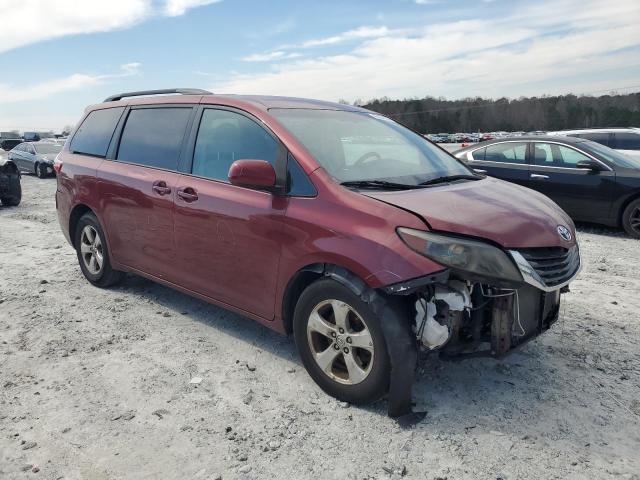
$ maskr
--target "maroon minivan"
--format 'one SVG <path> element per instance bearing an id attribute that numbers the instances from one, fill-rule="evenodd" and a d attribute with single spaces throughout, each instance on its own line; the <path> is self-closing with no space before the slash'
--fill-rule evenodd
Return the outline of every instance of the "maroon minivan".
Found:
<path id="1" fill-rule="evenodd" d="M 143 276 L 254 319 L 280 333 L 293 333 L 304 367 L 324 391 L 346 402 L 369 403 L 389 393 L 389 414 L 396 416 L 409 412 L 418 349 L 438 350 L 444 355 L 456 356 L 485 354 L 500 357 L 548 329 L 558 318 L 560 297 L 582 265 L 571 219 L 547 197 L 517 185 L 479 175 L 430 141 L 383 116 L 361 108 L 320 101 L 280 97 L 219 95 L 192 88 L 123 93 L 89 108 L 56 161 L 57 181 L 56 205 L 62 230 L 77 253 L 81 271 L 91 283 L 102 288 L 115 284 L 126 271 Z"/>

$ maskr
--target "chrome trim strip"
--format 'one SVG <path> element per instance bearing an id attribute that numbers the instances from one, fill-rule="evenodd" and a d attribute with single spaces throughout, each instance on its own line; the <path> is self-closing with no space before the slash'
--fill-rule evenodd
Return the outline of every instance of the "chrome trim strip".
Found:
<path id="1" fill-rule="evenodd" d="M 567 280 L 559 284 L 550 287 L 546 285 L 544 281 L 524 257 L 516 250 L 509 250 L 509 252 L 521 273 L 525 282 L 545 292 L 551 292 L 561 289 L 575 279 L 582 269 L 582 263 L 578 244 L 576 244 L 578 259 L 578 267 L 574 274 Z"/>

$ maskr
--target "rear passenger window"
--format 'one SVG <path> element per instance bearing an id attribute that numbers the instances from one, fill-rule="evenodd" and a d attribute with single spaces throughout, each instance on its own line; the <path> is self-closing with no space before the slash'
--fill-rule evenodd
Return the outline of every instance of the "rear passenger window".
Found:
<path id="1" fill-rule="evenodd" d="M 102 157 L 106 156 L 107 150 L 115 129 L 117 123 L 125 107 L 117 107 L 92 111 L 85 119 L 75 134 L 70 145 L 70 150 L 75 153 L 85 154 Z"/>
<path id="2" fill-rule="evenodd" d="M 640 150 L 640 134 L 630 133 L 624 133 L 614 133 L 611 148 L 622 150 Z"/>
<path id="3" fill-rule="evenodd" d="M 177 170 L 179 156 L 181 151 L 187 125 L 192 109 L 181 107 L 169 107 L 165 108 L 152 108 L 132 109 L 129 114 L 122 134 L 118 150 L 117 159 L 123 161 L 156 168 L 172 170 Z"/>
<path id="4" fill-rule="evenodd" d="M 504 143 L 493 144 L 486 147 L 484 160 L 487 161 L 509 163 L 516 163 L 525 164 L 527 144 L 518 142 L 508 142 Z"/>
<path id="5" fill-rule="evenodd" d="M 203 113 L 196 142 L 192 168 L 192 174 L 217 180 L 228 181 L 228 171 L 233 162 L 240 159 L 255 159 L 264 160 L 275 166 L 279 148 L 278 142 L 262 127 L 254 121 L 243 115 L 226 110 L 206 109 Z"/>

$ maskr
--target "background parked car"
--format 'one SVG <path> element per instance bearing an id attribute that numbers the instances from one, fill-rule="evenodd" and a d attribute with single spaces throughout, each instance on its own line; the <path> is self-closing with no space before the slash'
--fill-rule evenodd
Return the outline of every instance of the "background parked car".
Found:
<path id="1" fill-rule="evenodd" d="M 0 148 L 4 149 L 4 150 L 8 151 L 15 147 L 23 141 L 19 134 L 14 132 L 0 132 Z"/>
<path id="2" fill-rule="evenodd" d="M 581 138 L 558 136 L 529 136 L 485 142 L 456 152 L 455 156 L 467 162 L 479 172 L 528 187 L 547 195 L 576 220 L 623 227 L 628 234 L 640 239 L 640 160 L 629 157 L 598 143 Z"/>
<path id="3" fill-rule="evenodd" d="M 21 200 L 21 191 L 20 174 L 17 167 L 14 162 L 5 157 L 0 157 L 0 201 L 3 206 L 17 206 Z"/>
<path id="4" fill-rule="evenodd" d="M 626 155 L 632 156 L 640 158 L 640 128 L 635 128 L 601 128 L 591 129 L 569 130 L 560 131 L 551 133 L 553 135 L 561 135 L 587 139 L 609 147 Z"/>
<path id="5" fill-rule="evenodd" d="M 53 165 L 56 155 L 61 151 L 63 144 L 53 142 L 44 141 L 40 142 L 23 142 L 10 151 L 8 158 L 13 161 L 19 170 L 25 172 L 34 174 L 40 178 L 45 178 L 54 172 Z"/>

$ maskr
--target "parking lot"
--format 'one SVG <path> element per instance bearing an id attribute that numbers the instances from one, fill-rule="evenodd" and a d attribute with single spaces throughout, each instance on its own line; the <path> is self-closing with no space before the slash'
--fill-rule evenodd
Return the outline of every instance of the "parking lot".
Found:
<path id="1" fill-rule="evenodd" d="M 364 409 L 342 404 L 324 394 L 307 375 L 299 361 L 292 340 L 276 334 L 254 322 L 133 275 L 120 286 L 109 290 L 94 289 L 81 275 L 74 252 L 60 233 L 55 212 L 55 179 L 40 180 L 23 175 L 23 201 L 19 207 L 0 209 L 0 478 L 94 479 L 137 478 L 424 478 L 428 479 L 523 478 L 640 478 L 640 278 L 638 274 L 639 243 L 618 231 L 582 226 L 579 235 L 585 267 L 565 297 L 561 323 L 502 362 L 486 358 L 444 363 L 435 355 L 422 358 L 414 394 L 416 409 L 429 411 L 425 421 L 406 431 L 386 416 L 385 401 Z"/>

